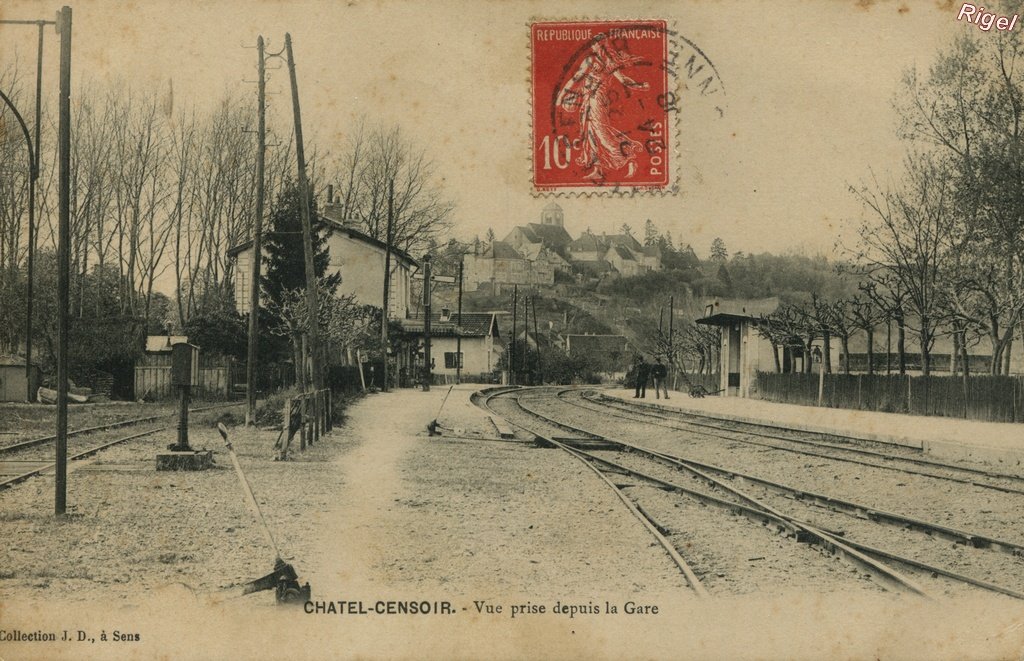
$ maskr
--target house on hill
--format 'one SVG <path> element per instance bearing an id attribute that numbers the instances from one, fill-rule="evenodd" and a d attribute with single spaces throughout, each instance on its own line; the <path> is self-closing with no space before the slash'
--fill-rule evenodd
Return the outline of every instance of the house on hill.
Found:
<path id="1" fill-rule="evenodd" d="M 557 263 L 553 259 L 563 260 L 540 245 L 532 254 L 534 259 L 529 259 L 505 241 L 495 241 L 483 251 L 478 241 L 475 245 L 474 251 L 464 256 L 464 286 L 467 291 L 475 291 L 483 287 L 490 287 L 493 293 L 500 293 L 502 286 L 520 285 L 527 286 L 551 286 L 554 282 L 554 273 Z"/>
<path id="2" fill-rule="evenodd" d="M 603 255 L 606 249 L 600 238 L 588 229 L 581 234 L 580 237 L 571 242 L 567 249 L 567 257 L 573 262 L 598 261 Z"/>
<path id="3" fill-rule="evenodd" d="M 359 304 L 381 307 L 383 303 L 383 290 L 385 263 L 385 243 L 364 233 L 352 223 L 348 223 L 337 217 L 334 205 L 328 204 L 319 220 L 328 230 L 327 242 L 330 260 L 327 272 L 341 271 L 342 279 L 337 291 L 341 295 L 354 294 Z M 405 317 L 411 306 L 411 274 L 419 268 L 418 262 L 403 250 L 392 247 L 389 301 L 389 315 L 392 319 Z M 229 249 L 228 254 L 235 266 L 234 288 L 236 309 L 246 315 L 250 309 L 251 260 L 253 252 L 251 239 Z"/>
<path id="4" fill-rule="evenodd" d="M 639 275 L 647 270 L 637 258 L 634 252 L 628 248 L 623 246 L 612 245 L 607 250 L 603 259 L 623 277 L 631 277 Z"/>
<path id="5" fill-rule="evenodd" d="M 588 229 L 568 245 L 566 253 L 575 272 L 591 274 L 595 271 L 594 264 L 602 262 L 608 264 L 611 270 L 623 277 L 632 277 L 649 271 L 661 269 L 661 250 L 656 246 L 643 246 L 630 234 L 596 235 Z"/>
<path id="6" fill-rule="evenodd" d="M 564 257 L 572 238 L 564 228 L 564 214 L 560 206 L 555 203 L 551 203 L 542 210 L 540 223 L 530 223 L 514 227 L 511 231 L 503 240 L 521 253 L 526 244 L 538 244 Z"/>

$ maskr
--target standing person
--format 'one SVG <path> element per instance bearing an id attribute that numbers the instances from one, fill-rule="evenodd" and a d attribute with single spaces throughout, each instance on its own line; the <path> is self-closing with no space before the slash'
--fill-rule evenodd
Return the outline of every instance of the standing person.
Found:
<path id="1" fill-rule="evenodd" d="M 636 376 L 635 393 L 634 398 L 645 398 L 647 381 L 649 376 L 649 366 L 645 361 L 643 355 L 641 355 L 636 366 Z"/>
<path id="2" fill-rule="evenodd" d="M 667 377 L 668 373 L 667 368 L 662 362 L 659 356 L 651 369 L 651 373 L 653 377 L 656 398 L 660 399 L 660 391 L 664 390 L 665 400 L 669 399 L 667 387 Z"/>

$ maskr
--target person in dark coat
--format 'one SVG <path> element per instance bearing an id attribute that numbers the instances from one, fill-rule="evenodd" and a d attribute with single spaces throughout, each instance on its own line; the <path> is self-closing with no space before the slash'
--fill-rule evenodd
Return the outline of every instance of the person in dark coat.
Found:
<path id="1" fill-rule="evenodd" d="M 636 366 L 636 376 L 635 393 L 634 398 L 645 398 L 647 381 L 649 377 L 649 366 L 645 361 L 643 356 L 641 355 Z"/>
<path id="2" fill-rule="evenodd" d="M 660 399 L 662 390 L 664 391 L 665 399 L 669 399 L 667 387 L 667 378 L 668 372 L 667 368 L 662 362 L 660 356 L 651 368 L 651 374 L 653 378 L 656 398 Z"/>

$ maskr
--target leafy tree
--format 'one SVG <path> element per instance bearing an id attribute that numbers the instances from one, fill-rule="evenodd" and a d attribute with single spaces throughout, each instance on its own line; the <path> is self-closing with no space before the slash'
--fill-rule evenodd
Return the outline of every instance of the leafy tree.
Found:
<path id="1" fill-rule="evenodd" d="M 263 274 L 260 287 L 267 302 L 266 309 L 274 321 L 269 329 L 275 334 L 290 339 L 298 380 L 303 385 L 305 379 L 304 340 L 310 321 L 305 300 L 306 286 L 304 248 L 301 218 L 300 198 L 297 185 L 290 181 L 285 184 L 269 216 L 270 228 L 266 238 Z M 334 297 L 342 276 L 340 272 L 328 274 L 330 262 L 326 228 L 319 222 L 314 222 L 312 229 L 314 272 L 317 277 L 318 299 L 325 310 L 329 308 L 329 299 Z M 310 205 L 311 218 L 317 218 L 315 198 L 311 196 Z"/>
<path id="2" fill-rule="evenodd" d="M 305 289 L 306 284 L 304 246 L 299 193 L 297 184 L 290 180 L 283 187 L 269 216 L 270 228 L 264 239 L 265 254 L 261 278 L 261 286 L 264 296 L 271 302 L 280 303 L 288 291 Z M 328 274 L 330 259 L 327 243 L 328 233 L 325 226 L 318 219 L 316 199 L 310 195 L 310 213 L 313 220 L 312 239 L 314 269 L 321 294 L 333 295 L 341 281 L 341 272 Z"/>

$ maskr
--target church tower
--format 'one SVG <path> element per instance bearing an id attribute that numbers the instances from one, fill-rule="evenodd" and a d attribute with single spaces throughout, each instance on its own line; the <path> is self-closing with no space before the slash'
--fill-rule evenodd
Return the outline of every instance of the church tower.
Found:
<path id="1" fill-rule="evenodd" d="M 541 216 L 541 225 L 551 225 L 560 227 L 564 227 L 563 209 L 556 203 L 552 202 L 543 209 Z"/>

